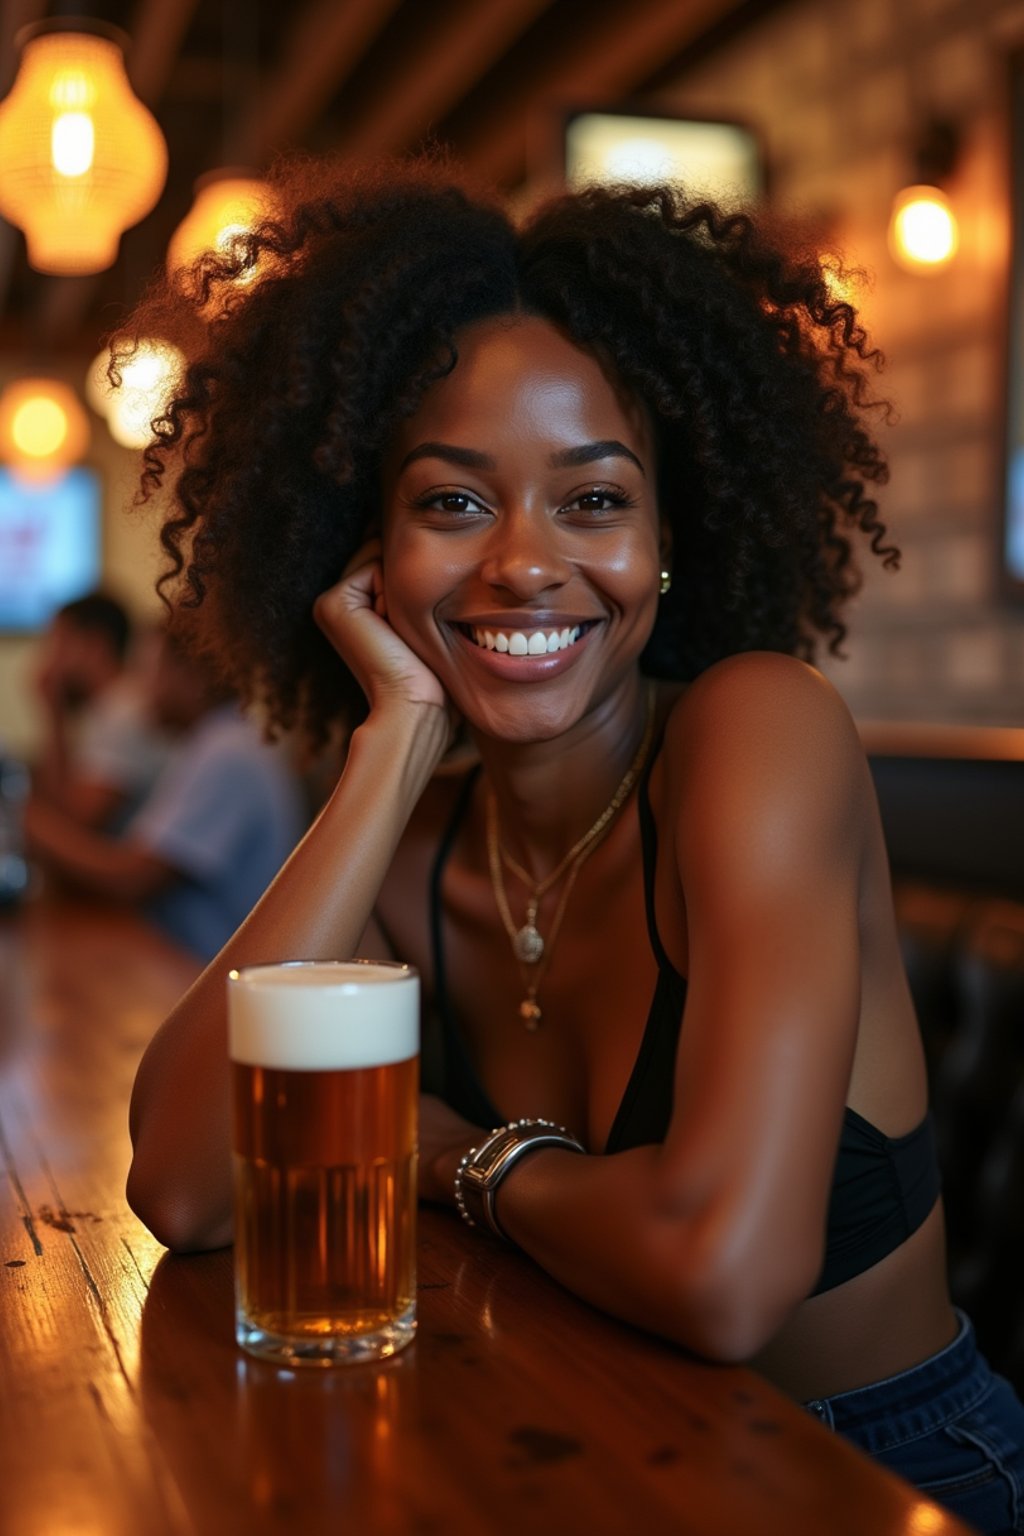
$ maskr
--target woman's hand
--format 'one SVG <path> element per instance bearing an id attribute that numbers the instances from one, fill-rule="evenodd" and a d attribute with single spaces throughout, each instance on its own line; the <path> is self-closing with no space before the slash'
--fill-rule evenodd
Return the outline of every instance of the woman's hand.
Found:
<path id="1" fill-rule="evenodd" d="M 313 612 L 315 621 L 352 672 L 369 701 L 371 711 L 392 703 L 433 706 L 448 713 L 453 731 L 456 721 L 449 701 L 438 679 L 395 632 L 387 619 L 380 555 L 381 541 L 375 538 L 364 544 L 349 563 L 339 581 L 315 600 Z"/>
<path id="2" fill-rule="evenodd" d="M 465 1120 L 435 1095 L 421 1094 L 419 1104 L 419 1198 L 441 1203 L 454 1204 L 454 1173 L 463 1155 L 483 1140 L 487 1132 Z"/>

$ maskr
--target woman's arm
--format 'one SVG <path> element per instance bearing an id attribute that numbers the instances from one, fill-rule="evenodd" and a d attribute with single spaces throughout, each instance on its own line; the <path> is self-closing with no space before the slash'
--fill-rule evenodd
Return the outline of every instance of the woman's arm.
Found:
<path id="1" fill-rule="evenodd" d="M 660 858 L 675 858 L 688 913 L 689 981 L 677 1062 L 673 1119 L 665 1143 L 600 1158 L 547 1148 L 522 1159 L 499 1188 L 498 1218 L 509 1235 L 568 1288 L 606 1310 L 715 1358 L 742 1359 L 758 1351 L 812 1288 L 822 1262 L 827 1203 L 856 1040 L 860 993 L 859 877 L 869 792 L 867 772 L 853 724 L 834 690 L 812 670 L 788 658 L 763 654 L 733 658 L 704 675 L 677 706 L 669 727 L 662 770 L 667 781 L 658 798 Z M 432 1178 L 450 1179 L 463 1144 L 439 1155 Z"/>
<path id="2" fill-rule="evenodd" d="M 370 716 L 353 735 L 344 773 L 322 812 L 245 922 L 178 1005 L 147 1048 L 136 1079 L 129 1115 L 134 1154 L 128 1181 L 128 1202 L 155 1235 L 171 1248 L 189 1250 L 221 1246 L 231 1239 L 231 1179 L 226 1007 L 226 978 L 232 967 L 285 959 L 347 958 L 358 952 L 364 933 L 374 943 L 373 908 L 410 815 L 450 739 L 451 717 L 438 684 L 384 623 L 378 564 L 373 546 L 357 558 L 341 583 L 318 602 L 317 618 L 352 667 L 371 701 Z"/>

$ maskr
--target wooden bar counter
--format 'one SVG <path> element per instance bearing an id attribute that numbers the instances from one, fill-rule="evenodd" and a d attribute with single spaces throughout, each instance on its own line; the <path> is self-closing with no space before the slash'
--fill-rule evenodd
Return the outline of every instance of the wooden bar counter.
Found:
<path id="1" fill-rule="evenodd" d="M 236 1533 L 358 1533 L 362 1536 L 640 1533 L 644 1536 L 952 1536 L 967 1529 L 870 1463 L 753 1374 L 741 1368 L 711 1366 L 601 1315 L 569 1296 L 523 1256 L 474 1237 L 448 1211 L 421 1210 L 418 1339 L 404 1354 L 381 1366 L 290 1373 L 245 1357 L 233 1344 L 230 1253 L 169 1257 L 129 1212 L 122 1195 L 129 1153 L 125 1114 L 134 1070 L 148 1038 L 195 973 L 195 965 L 130 916 L 43 897 L 0 919 L 0 1148 L 7 1172 L 0 1207 L 0 1530 L 21 1536 L 232 1536 Z"/>

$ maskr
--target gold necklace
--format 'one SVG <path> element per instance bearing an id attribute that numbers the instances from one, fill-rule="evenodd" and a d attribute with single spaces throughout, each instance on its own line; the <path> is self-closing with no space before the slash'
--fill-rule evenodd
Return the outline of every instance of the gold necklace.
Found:
<path id="1" fill-rule="evenodd" d="M 525 1027 L 532 1032 L 538 1029 L 543 1013 L 536 999 L 540 984 L 547 969 L 575 881 L 583 865 L 610 830 L 612 822 L 633 788 L 647 759 L 654 733 L 654 685 L 648 689 L 644 735 L 634 758 L 608 804 L 597 819 L 547 876 L 538 883 L 506 852 L 500 841 L 496 798 L 491 790 L 487 800 L 487 838 L 490 873 L 497 906 L 523 980 L 525 995 L 518 1008 Z M 509 907 L 502 869 L 503 862 L 529 892 L 524 921 L 518 928 Z M 564 875 L 565 884 L 545 942 L 536 925 L 539 903 Z"/>

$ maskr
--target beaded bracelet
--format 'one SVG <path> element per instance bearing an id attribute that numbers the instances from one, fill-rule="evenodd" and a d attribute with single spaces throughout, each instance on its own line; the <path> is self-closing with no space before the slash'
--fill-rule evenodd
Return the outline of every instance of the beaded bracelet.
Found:
<path id="1" fill-rule="evenodd" d="M 455 1205 L 467 1225 L 484 1227 L 500 1240 L 510 1241 L 498 1222 L 495 1210 L 495 1194 L 501 1183 L 513 1166 L 527 1153 L 545 1146 L 559 1146 L 582 1154 L 586 1151 L 581 1142 L 564 1127 L 544 1118 L 523 1118 L 492 1130 L 483 1142 L 469 1150 L 460 1161 L 454 1179 Z"/>

